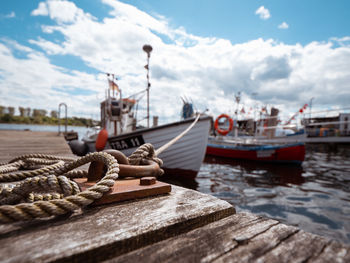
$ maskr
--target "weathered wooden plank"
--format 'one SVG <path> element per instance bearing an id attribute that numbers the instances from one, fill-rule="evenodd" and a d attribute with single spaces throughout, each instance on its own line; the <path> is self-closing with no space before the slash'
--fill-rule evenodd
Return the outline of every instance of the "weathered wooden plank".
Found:
<path id="1" fill-rule="evenodd" d="M 0 253 L 2 257 L 2 262 L 33 262 L 70 261 L 93 262 L 113 257 L 191 230 L 230 215 L 235 212 L 234 208 L 226 202 L 211 196 L 179 187 L 173 186 L 171 194 L 154 198 L 142 199 L 138 201 L 104 206 L 88 209 L 82 214 L 76 214 L 68 218 L 62 217 L 58 219 L 46 221 L 38 220 L 34 222 L 23 224 L 16 224 L 8 226 L 0 225 Z"/>
<path id="2" fill-rule="evenodd" d="M 263 255 L 277 246 L 287 238 L 292 235 L 299 231 L 298 228 L 293 227 L 281 224 L 276 224 L 272 226 L 272 227 L 250 239 L 241 239 L 240 243 L 245 245 L 239 246 L 216 260 L 215 262 L 249 262 L 257 260 L 259 261 L 259 257 L 263 256 Z M 234 238 L 237 239 L 236 233 L 233 233 Z"/>
<path id="3" fill-rule="evenodd" d="M 300 231 L 286 239 L 286 240 L 271 250 L 263 256 L 259 258 L 259 262 L 305 262 L 315 255 L 318 255 L 329 241 L 329 240 L 316 235 L 311 234 L 300 230 Z"/>
<path id="4" fill-rule="evenodd" d="M 321 254 L 313 256 L 309 261 L 311 262 L 320 263 L 324 262 L 335 263 L 350 262 L 350 249 L 339 243 L 334 241 L 330 241 L 323 250 Z"/>
<path id="5" fill-rule="evenodd" d="M 45 154 L 50 154 L 62 156 L 74 156 L 71 151 L 67 143 L 62 135 L 58 136 L 56 132 L 40 132 L 26 131 L 4 130 L 0 130 L 0 163 L 7 162 L 14 158 L 24 154 L 40 153 Z"/>
<path id="6" fill-rule="evenodd" d="M 330 242 L 329 240 L 318 236 L 301 231 L 295 227 L 282 224 L 274 220 L 266 219 L 251 214 L 243 213 L 239 213 L 186 233 L 128 253 L 112 259 L 107 262 L 136 262 L 141 259 L 145 262 L 259 262 L 300 262 L 310 260 L 315 255 L 321 255 L 317 258 L 321 263 L 323 259 L 332 258 L 329 256 L 324 258 L 326 249 L 322 250 L 323 247 Z M 338 244 L 339 248 L 335 245 L 327 247 L 328 253 L 337 253 L 339 262 L 343 262 L 350 251 L 350 247 Z"/>
<path id="7" fill-rule="evenodd" d="M 251 214 L 241 213 L 210 224 L 199 229 L 194 230 L 189 233 L 176 237 L 158 243 L 121 256 L 111 261 L 114 262 L 133 262 L 142 257 L 145 262 L 176 262 L 180 261 L 189 262 L 211 262 L 216 259 L 232 250 L 241 244 L 269 228 L 279 222 L 273 220 L 266 219 Z"/>
<path id="8" fill-rule="evenodd" d="M 250 214 L 241 214 L 240 218 L 234 215 L 211 224 L 202 228 L 191 231 L 190 233 L 168 239 L 163 241 L 129 253 L 113 259 L 111 262 L 135 262 L 142 258 L 144 262 L 174 262 L 179 261 L 190 262 L 209 261 L 218 256 L 225 253 L 238 245 L 238 244 L 231 236 L 231 231 L 236 231 L 240 229 L 249 227 L 257 223 L 259 219 L 255 216 Z"/>

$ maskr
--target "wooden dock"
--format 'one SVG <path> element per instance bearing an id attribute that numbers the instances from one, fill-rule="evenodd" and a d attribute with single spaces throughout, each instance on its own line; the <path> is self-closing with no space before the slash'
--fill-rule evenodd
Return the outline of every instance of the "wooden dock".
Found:
<path id="1" fill-rule="evenodd" d="M 212 196 L 172 185 L 171 194 L 84 209 L 71 215 L 0 226 L 0 245 L 1 262 L 138 262 L 305 262 L 350 262 L 350 246 L 339 243 L 326 238 L 305 232 L 295 227 L 286 225 L 274 220 L 246 213 L 235 213 L 235 209 L 228 203 Z M 70 156 L 70 150 L 63 138 L 54 133 L 0 131 L 0 161 L 7 161 L 19 155 L 27 153 L 43 153 Z"/>
<path id="2" fill-rule="evenodd" d="M 7 162 L 14 158 L 24 154 L 38 153 L 45 154 L 51 154 L 61 156 L 74 156 L 71 151 L 69 146 L 64 139 L 63 135 L 59 135 L 55 132 L 40 132 L 26 131 L 4 130 L 0 130 L 0 163 Z"/>

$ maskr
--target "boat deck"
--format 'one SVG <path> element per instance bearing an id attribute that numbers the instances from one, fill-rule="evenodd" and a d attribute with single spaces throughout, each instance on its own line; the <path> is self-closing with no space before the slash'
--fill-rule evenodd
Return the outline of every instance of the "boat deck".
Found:
<path id="1" fill-rule="evenodd" d="M 255 262 L 350 262 L 350 246 L 336 242 L 320 236 L 305 232 L 295 227 L 286 225 L 274 220 L 246 213 L 235 213 L 235 209 L 227 202 L 205 194 L 172 185 L 172 192 L 166 195 L 88 208 L 69 215 L 0 226 L 0 252 L 2 262 L 96 262 L 100 261 L 115 262 L 180 262 Z M 62 136 L 51 133 L 0 131 L 0 160 L 7 161 L 19 155 L 29 153 L 45 153 L 71 156 L 70 150 Z"/>

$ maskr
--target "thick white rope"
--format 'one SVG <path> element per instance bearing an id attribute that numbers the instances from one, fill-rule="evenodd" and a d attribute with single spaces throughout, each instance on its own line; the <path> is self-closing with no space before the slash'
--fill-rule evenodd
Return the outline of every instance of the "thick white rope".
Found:
<path id="1" fill-rule="evenodd" d="M 66 158 L 49 155 L 33 154 L 20 156 L 12 160 L 7 164 L 0 164 L 0 182 L 11 182 L 24 180 L 12 188 L 0 187 L 0 223 L 7 223 L 64 214 L 70 212 L 88 205 L 97 199 L 101 198 L 103 194 L 109 191 L 118 177 L 119 167 L 117 160 L 112 156 L 104 152 L 96 152 L 87 155 L 76 160 L 72 158 Z M 73 177 L 80 177 L 88 175 L 86 171 L 74 171 L 72 170 L 91 161 L 102 161 L 107 167 L 107 171 L 104 177 L 98 183 L 81 193 L 78 186 L 74 181 L 70 181 L 66 176 Z M 153 145 L 148 143 L 141 146 L 128 158 L 130 163 L 135 165 L 142 164 L 144 159 L 149 159 L 155 161 L 161 166 L 163 162 L 157 156 L 183 137 L 196 124 L 200 117 L 199 113 L 193 123 L 184 131 L 176 137 L 155 151 Z M 29 167 L 48 165 L 37 169 L 23 172 L 9 173 L 19 170 L 20 167 L 31 168 Z M 49 193 L 32 194 L 33 190 L 39 191 L 53 191 Z M 31 203 L 18 203 L 24 200 L 33 202 Z"/>
<path id="2" fill-rule="evenodd" d="M 33 171 L 19 172 L 15 173 L 15 176 L 1 174 L 0 180 L 7 181 L 16 177 L 15 181 L 25 179 L 12 188 L 5 187 L 0 189 L 0 204 L 5 204 L 0 206 L 0 223 L 7 223 L 64 214 L 70 212 L 88 205 L 97 199 L 101 198 L 103 194 L 109 191 L 118 177 L 119 167 L 117 160 L 112 156 L 104 152 L 92 153 L 73 161 L 69 158 L 69 163 L 63 164 L 59 157 L 55 157 L 58 163 L 48 166 L 51 168 L 44 167 Z M 93 161 L 103 162 L 107 167 L 107 171 L 104 177 L 94 185 L 81 193 L 77 184 L 63 175 L 80 166 Z M 52 194 L 44 193 L 40 199 L 40 195 L 34 195 L 30 192 L 34 190 L 39 191 L 52 191 Z M 25 160 L 19 157 L 12 162 L 14 166 L 18 166 L 17 162 Z M 0 167 L 0 172 L 6 171 L 10 165 L 6 163 L 5 167 Z M 54 160 L 53 156 L 40 155 L 40 158 L 48 157 L 49 160 Z M 32 203 L 20 203 L 24 199 L 35 201 Z M 25 156 L 32 159 L 39 158 L 38 155 Z M 56 193 L 61 191 L 61 194 Z"/>

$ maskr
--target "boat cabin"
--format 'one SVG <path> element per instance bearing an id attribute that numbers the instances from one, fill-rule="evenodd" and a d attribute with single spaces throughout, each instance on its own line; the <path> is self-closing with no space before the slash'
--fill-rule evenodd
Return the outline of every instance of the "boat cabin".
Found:
<path id="1" fill-rule="evenodd" d="M 136 100 L 128 98 L 119 99 L 112 97 L 108 97 L 107 99 L 101 102 L 101 123 L 107 130 L 109 135 L 117 135 L 123 133 L 130 132 L 136 129 L 136 119 L 134 115 L 134 107 L 136 103 Z"/>

